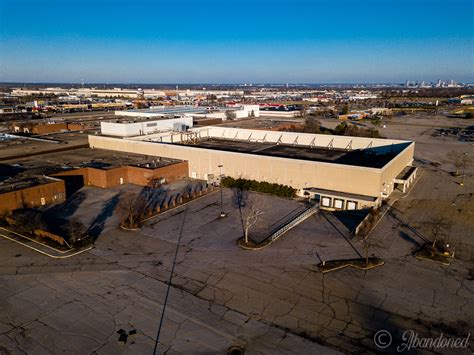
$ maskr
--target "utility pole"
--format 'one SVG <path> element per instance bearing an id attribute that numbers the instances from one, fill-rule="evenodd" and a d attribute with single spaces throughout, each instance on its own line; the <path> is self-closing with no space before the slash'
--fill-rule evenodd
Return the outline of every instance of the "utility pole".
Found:
<path id="1" fill-rule="evenodd" d="M 223 210 L 223 191 L 222 180 L 223 176 L 222 171 L 223 166 L 222 164 L 218 165 L 218 166 L 220 170 L 219 182 L 220 186 L 220 195 L 221 199 L 220 204 L 220 216 L 221 218 L 226 217 L 226 213 Z"/>
<path id="2" fill-rule="evenodd" d="M 463 156 L 463 165 L 462 176 L 460 186 L 464 186 L 464 182 L 465 168 L 467 162 L 466 159 L 467 154 L 465 151 L 463 154 L 464 158 Z"/>

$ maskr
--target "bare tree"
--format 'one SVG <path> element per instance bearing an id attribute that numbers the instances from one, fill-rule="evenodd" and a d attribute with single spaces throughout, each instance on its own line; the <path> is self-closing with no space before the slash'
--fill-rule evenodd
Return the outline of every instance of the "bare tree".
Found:
<path id="1" fill-rule="evenodd" d="M 121 214 L 121 224 L 126 227 L 131 228 L 138 228 L 140 224 L 140 220 L 144 212 L 146 205 L 146 201 L 142 195 L 130 192 L 126 192 L 120 196 L 120 200 L 118 206 L 120 210 Z"/>
<path id="2" fill-rule="evenodd" d="M 235 112 L 233 111 L 229 111 L 229 110 L 225 112 L 226 119 L 228 120 L 232 120 L 236 119 L 237 116 Z"/>
<path id="3" fill-rule="evenodd" d="M 299 113 L 298 116 L 304 119 L 306 119 L 308 112 L 308 104 L 303 104 Z"/>
<path id="4" fill-rule="evenodd" d="M 252 229 L 259 221 L 262 215 L 266 213 L 262 204 L 257 200 L 255 196 L 252 198 L 247 198 L 245 208 L 241 211 L 243 211 L 244 238 L 246 244 L 248 242 L 248 238 L 250 229 Z"/>
<path id="5" fill-rule="evenodd" d="M 320 129 L 322 125 L 320 121 L 313 117 L 309 116 L 305 118 L 305 122 L 304 125 L 303 132 L 308 133 L 321 133 L 321 129 Z"/>
<path id="6" fill-rule="evenodd" d="M 40 211 L 31 209 L 20 209 L 22 210 L 17 210 L 13 212 L 13 218 L 15 221 L 15 226 L 17 230 L 23 233 L 33 233 L 37 229 L 47 229 L 47 224 L 42 213 Z"/>
<path id="7" fill-rule="evenodd" d="M 438 216 L 436 216 L 429 219 L 429 220 L 424 223 L 427 227 L 431 229 L 431 233 L 433 241 L 432 243 L 432 247 L 435 247 L 438 240 L 439 239 L 443 236 L 448 229 L 449 225 L 447 221 L 444 217 Z"/>
<path id="8" fill-rule="evenodd" d="M 165 180 L 161 177 L 153 177 L 148 180 L 148 184 L 147 185 L 152 188 L 157 188 L 161 187 Z"/>
<path id="9" fill-rule="evenodd" d="M 449 152 L 448 152 L 447 156 L 450 161 L 454 166 L 456 169 L 454 175 L 457 176 L 459 175 L 461 170 L 464 170 L 466 165 L 470 162 L 470 158 L 467 154 L 467 153 L 455 151 L 454 150 Z"/>
<path id="10" fill-rule="evenodd" d="M 366 267 L 368 267 L 369 261 L 369 250 L 370 246 L 369 239 L 370 233 L 366 233 L 363 237 L 364 250 Z"/>
<path id="11" fill-rule="evenodd" d="M 82 241 L 85 237 L 86 235 L 86 228 L 84 224 L 77 219 L 75 218 L 71 218 L 67 223 L 65 227 L 68 237 L 68 239 L 71 244 L 75 244 Z"/>

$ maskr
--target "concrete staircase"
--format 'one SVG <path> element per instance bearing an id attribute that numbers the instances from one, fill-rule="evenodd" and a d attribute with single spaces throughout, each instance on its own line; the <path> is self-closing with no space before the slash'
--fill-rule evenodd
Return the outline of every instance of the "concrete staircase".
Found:
<path id="1" fill-rule="evenodd" d="M 287 232 L 314 214 L 319 210 L 319 206 L 320 205 L 316 204 L 307 209 L 290 221 L 276 231 L 267 238 L 269 244 L 272 243 Z"/>

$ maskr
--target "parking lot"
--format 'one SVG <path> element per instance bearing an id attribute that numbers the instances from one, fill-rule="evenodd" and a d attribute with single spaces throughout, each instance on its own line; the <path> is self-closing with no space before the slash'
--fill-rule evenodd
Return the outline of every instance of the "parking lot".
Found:
<path id="1" fill-rule="evenodd" d="M 241 346 L 249 353 L 323 354 L 332 352 L 375 353 L 379 351 L 373 341 L 374 332 L 382 329 L 390 331 L 395 341 L 387 350 L 395 352 L 404 330 L 413 330 L 421 336 L 434 337 L 442 333 L 448 337 L 465 336 L 474 329 L 473 202 L 474 181 L 472 165 L 467 166 L 464 186 L 459 185 L 459 178 L 451 175 L 453 167 L 447 156 L 450 150 L 465 151 L 473 147 L 452 137 L 432 137 L 433 126 L 404 124 L 394 119 L 385 129 L 385 135 L 392 138 L 415 138 L 417 142 L 415 160 L 421 175 L 407 196 L 398 196 L 393 207 L 371 233 L 369 253 L 385 259 L 385 266 L 369 271 L 346 269 L 322 275 L 315 266 L 321 261 L 354 258 L 364 254 L 361 240 L 350 239 L 348 231 L 333 215 L 318 212 L 267 248 L 257 251 L 242 250 L 235 243 L 243 234 L 239 208 L 234 204 L 232 190 L 224 189 L 223 208 L 228 217 L 220 218 L 220 195 L 217 191 L 150 219 L 140 231 L 124 231 L 119 228 L 116 214 L 103 214 L 95 247 L 91 251 L 66 260 L 56 260 L 36 253 L 10 241 L 0 239 L 0 352 L 55 353 L 152 353 L 177 244 L 179 245 L 170 293 L 158 347 L 158 353 L 224 353 L 230 346 Z M 430 217 L 442 215 L 449 226 L 442 236 L 456 251 L 456 261 L 448 267 L 416 259 L 412 254 L 421 243 L 414 230 L 431 239 Z M 264 195 L 254 194 L 264 213 L 257 229 L 251 230 L 252 237 L 264 236 L 291 211 L 301 208 L 301 202 Z M 92 224 L 105 205 L 119 191 L 87 188 L 73 215 Z M 119 329 L 131 332 L 126 342 L 119 342 Z M 470 349 L 459 349 L 456 353 L 471 354 L 474 349 L 471 339 Z"/>
<path id="2" fill-rule="evenodd" d="M 319 344 L 345 351 L 374 351 L 373 333 L 382 327 L 396 333 L 406 329 L 415 329 L 422 334 L 436 331 L 465 332 L 473 323 L 473 286 L 471 263 L 460 260 L 448 270 L 436 265 L 419 263 L 410 253 L 410 242 L 396 233 L 386 234 L 391 222 L 374 234 L 374 247 L 370 250 L 387 258 L 385 267 L 365 273 L 357 270 L 343 270 L 333 274 L 321 275 L 316 268 L 318 261 L 339 258 L 353 258 L 362 252 L 362 243 L 353 241 L 348 242 L 342 226 L 331 223 L 320 213 L 305 221 L 268 248 L 258 251 L 243 251 L 235 243 L 242 234 L 239 212 L 232 202 L 232 191 L 226 190 L 224 194 L 224 209 L 229 215 L 220 220 L 220 193 L 207 195 L 150 220 L 140 232 L 126 232 L 118 229 L 116 217 L 108 218 L 93 250 L 76 258 L 65 260 L 52 260 L 4 240 L 0 240 L 1 330 L 0 344 L 10 351 L 21 349 L 30 353 L 70 351 L 83 353 L 100 352 L 150 352 L 153 348 L 176 244 L 181 236 L 170 296 L 160 340 L 159 352 L 224 352 L 229 346 L 240 345 L 252 353 L 266 353 L 277 350 L 288 353 L 316 353 L 330 351 Z M 287 212 L 287 199 L 263 196 L 269 211 L 264 223 L 271 224 Z M 127 343 L 119 342 L 118 329 L 130 330 L 137 329 L 137 333 L 129 336 Z M 94 209 L 84 208 L 94 215 Z M 90 206 L 86 198 L 84 207 Z"/>

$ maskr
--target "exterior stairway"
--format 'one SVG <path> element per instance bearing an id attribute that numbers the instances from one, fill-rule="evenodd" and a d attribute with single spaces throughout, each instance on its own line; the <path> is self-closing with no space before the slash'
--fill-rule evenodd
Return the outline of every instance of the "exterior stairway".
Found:
<path id="1" fill-rule="evenodd" d="M 272 243 L 291 229 L 293 228 L 308 218 L 319 210 L 319 206 L 320 205 L 316 204 L 307 209 L 293 219 L 287 223 L 285 225 L 274 232 L 267 238 L 268 244 Z"/>

